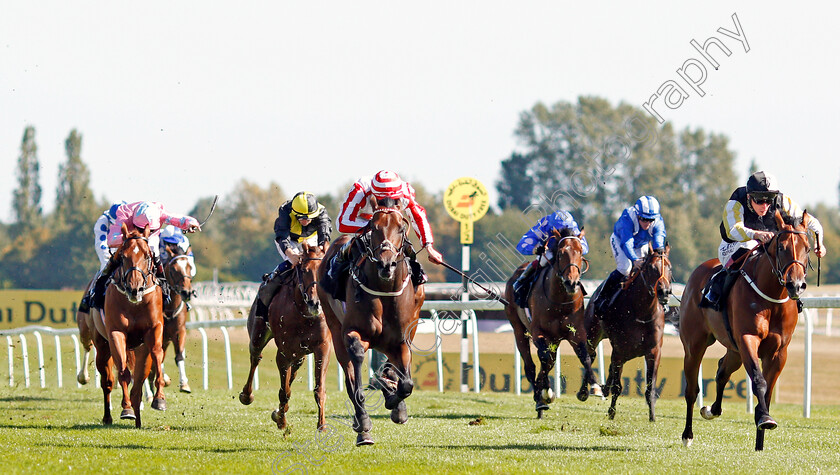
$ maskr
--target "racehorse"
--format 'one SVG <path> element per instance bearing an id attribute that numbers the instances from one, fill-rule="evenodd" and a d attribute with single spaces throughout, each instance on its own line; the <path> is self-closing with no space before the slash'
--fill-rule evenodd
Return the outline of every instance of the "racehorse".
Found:
<path id="1" fill-rule="evenodd" d="M 124 403 L 121 418 L 135 419 L 135 427 L 141 427 L 141 418 L 139 410 L 134 413 L 133 408 L 139 408 L 142 396 L 142 382 L 149 376 L 150 364 L 155 366 L 157 374 L 161 374 L 163 317 L 161 291 L 154 277 L 152 252 L 148 244 L 149 228 L 144 228 L 142 234 L 136 230 L 129 231 L 123 224 L 122 231 L 124 241 L 115 255 L 120 264 L 105 293 L 104 317 L 91 314 L 98 331 L 94 341 L 97 351 L 96 364 L 101 376 L 101 385 L 104 397 L 104 408 L 103 425 L 109 425 L 113 422 L 110 413 L 110 393 L 113 387 L 114 379 L 110 364 L 112 359 L 117 372 L 118 380 L 125 398 L 132 375 L 129 369 L 131 348 L 135 353 L 134 376 L 128 408 Z M 158 378 L 152 408 L 160 410 L 166 410 L 166 404 L 162 390 L 162 378 Z"/>
<path id="2" fill-rule="evenodd" d="M 317 290 L 317 270 L 324 256 L 326 244 L 322 247 L 303 242 L 303 256 L 300 263 L 293 267 L 293 271 L 286 274 L 286 280 L 273 297 L 268 308 L 269 325 L 261 318 L 255 317 L 256 299 L 249 313 L 248 324 L 250 339 L 249 347 L 251 366 L 247 380 L 239 397 L 241 404 L 249 405 L 254 401 L 253 390 L 254 373 L 262 357 L 261 352 L 273 335 L 277 347 L 276 362 L 281 378 L 281 388 L 279 392 L 279 407 L 271 416 L 280 430 L 287 427 L 286 415 L 291 394 L 291 385 L 307 354 L 314 353 L 316 379 L 314 393 L 318 411 L 317 429 L 326 431 L 325 418 L 325 383 L 332 341 L 323 313 Z"/>
<path id="3" fill-rule="evenodd" d="M 693 440 L 692 420 L 693 406 L 699 393 L 698 372 L 706 348 L 718 340 L 728 351 L 719 361 L 716 377 L 716 398 L 711 407 L 703 407 L 700 412 L 705 419 L 713 419 L 721 414 L 723 393 L 732 373 L 743 364 L 757 399 L 755 410 L 756 437 L 755 450 L 763 450 L 765 430 L 776 428 L 777 423 L 769 414 L 772 392 L 786 361 L 788 347 L 798 319 L 797 300 L 806 287 L 806 277 L 810 249 L 807 236 L 807 228 L 810 217 L 806 211 L 801 219 L 783 218 L 777 210 L 775 218 L 779 230 L 771 240 L 755 248 L 743 262 L 739 271 L 743 279 L 739 278 L 732 287 L 723 313 L 699 306 L 706 283 L 719 267 L 718 259 L 708 260 L 696 268 L 690 277 L 684 291 L 680 319 L 680 335 L 685 353 L 684 359 L 686 414 L 686 424 L 681 438 L 687 447 Z"/>
<path id="4" fill-rule="evenodd" d="M 83 385 L 88 383 L 90 379 L 88 368 L 90 355 L 93 345 L 95 336 L 97 332 L 94 322 L 91 315 L 94 309 L 90 309 L 88 312 L 76 311 L 76 318 L 80 342 L 84 350 L 84 354 L 82 359 L 82 363 L 77 378 L 78 383 Z M 92 279 L 84 289 L 84 295 L 87 295 L 90 289 L 95 283 Z"/>
<path id="5" fill-rule="evenodd" d="M 381 372 L 382 390 L 385 397 L 385 407 L 391 411 L 391 421 L 401 424 L 407 421 L 407 408 L 404 400 L 412 393 L 414 385 L 411 376 L 411 346 L 425 294 L 423 285 L 414 286 L 407 256 L 409 222 L 398 209 L 380 206 L 374 210 L 371 220 L 356 236 L 350 252 L 350 276 L 337 284 L 345 290 L 346 300 L 344 306 L 321 287 L 319 291 L 327 321 L 331 331 L 336 356 L 344 371 L 347 392 L 355 411 L 353 427 L 357 434 L 356 446 L 374 444 L 370 432 L 372 424 L 365 407 L 362 379 L 362 366 L 366 350 L 373 348 L 384 354 L 388 360 Z M 331 258 L 352 236 L 344 235 L 334 241 L 319 270 L 319 278 L 323 280 Z M 388 200 L 381 200 L 379 204 L 388 204 Z"/>
<path id="6" fill-rule="evenodd" d="M 600 319 L 595 314 L 595 296 L 586 308 L 586 319 L 589 330 L 589 347 L 592 352 L 603 338 L 609 338 L 612 350 L 607 381 L 603 391 L 605 396 L 612 394 L 611 404 L 608 410 L 609 419 L 614 419 L 616 412 L 616 402 L 622 391 L 621 377 L 624 364 L 633 358 L 644 357 L 646 369 L 646 387 L 645 396 L 649 411 L 649 421 L 655 422 L 656 382 L 660 360 L 666 308 L 671 292 L 672 271 L 669 257 L 670 247 L 667 242 L 663 250 L 651 251 L 643 258 L 638 260 L 626 281 L 622 284 L 624 288 Z M 597 296 L 602 290 L 603 282 L 596 291 Z"/>
<path id="7" fill-rule="evenodd" d="M 553 255 L 550 264 L 539 270 L 528 300 L 530 315 L 513 301 L 513 283 L 529 263 L 522 264 L 508 281 L 505 290 L 506 301 L 505 312 L 513 328 L 518 351 L 524 361 L 526 377 L 533 387 L 537 415 L 540 419 L 555 397 L 550 385 L 549 374 L 555 364 L 557 347 L 562 340 L 569 341 L 584 368 L 584 376 L 576 398 L 582 401 L 588 399 L 590 383 L 595 394 L 600 394 L 600 389 L 595 380 L 587 347 L 587 332 L 584 323 L 584 293 L 580 278 L 588 268 L 588 262 L 583 256 L 582 240 L 585 231 L 576 236 L 571 229 L 554 230 L 551 251 Z M 534 342 L 540 364 L 540 370 L 538 375 L 532 358 L 530 340 Z"/>

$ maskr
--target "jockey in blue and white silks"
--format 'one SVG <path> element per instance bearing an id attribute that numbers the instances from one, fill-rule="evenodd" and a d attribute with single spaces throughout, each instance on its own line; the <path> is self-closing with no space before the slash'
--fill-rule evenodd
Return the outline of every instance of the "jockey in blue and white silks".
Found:
<path id="1" fill-rule="evenodd" d="M 116 220 L 116 213 L 118 208 L 127 202 L 121 201 L 112 204 L 108 210 L 105 210 L 97 220 L 93 228 L 94 234 L 94 242 L 96 254 L 100 261 L 100 271 L 105 267 L 112 253 L 111 249 L 108 245 L 107 238 L 110 227 Z"/>
<path id="2" fill-rule="evenodd" d="M 171 225 L 167 225 L 160 231 L 160 254 L 162 262 L 165 266 L 171 257 L 166 250 L 165 243 L 175 244 L 181 249 L 186 256 L 191 268 L 191 273 L 190 277 L 196 276 L 196 267 L 194 259 L 194 255 L 190 247 L 190 242 L 188 237 L 179 229 Z"/>
<path id="3" fill-rule="evenodd" d="M 614 230 L 610 238 L 610 245 L 616 264 L 616 270 L 612 272 L 604 283 L 595 306 L 596 313 L 602 314 L 608 305 L 613 301 L 621 288 L 619 284 L 629 275 L 633 267 L 634 262 L 644 257 L 648 251 L 648 242 L 655 249 L 665 248 L 666 232 L 665 224 L 660 213 L 660 206 L 658 200 L 652 196 L 641 196 L 633 206 L 624 210 L 614 226 Z"/>
<path id="4" fill-rule="evenodd" d="M 553 213 L 543 217 L 523 235 L 516 247 L 517 251 L 522 254 L 528 256 L 535 254 L 540 254 L 522 273 L 513 284 L 514 295 L 523 303 L 527 295 L 527 290 L 530 286 L 526 285 L 537 269 L 546 266 L 550 263 L 553 256 L 552 249 L 555 239 L 551 231 L 568 229 L 572 230 L 575 236 L 580 235 L 581 232 L 577 223 L 569 212 L 562 210 L 558 210 Z M 589 247 L 585 237 L 581 237 L 581 242 L 584 255 L 588 253 Z"/>

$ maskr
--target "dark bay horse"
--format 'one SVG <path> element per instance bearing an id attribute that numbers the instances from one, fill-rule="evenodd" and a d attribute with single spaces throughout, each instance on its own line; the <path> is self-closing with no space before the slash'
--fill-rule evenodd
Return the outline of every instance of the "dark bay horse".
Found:
<path id="1" fill-rule="evenodd" d="M 347 392 L 355 411 L 353 427 L 358 434 L 356 445 L 369 445 L 374 443 L 370 433 L 372 423 L 365 407 L 362 377 L 362 366 L 366 350 L 373 348 L 384 354 L 388 360 L 382 373 L 385 407 L 391 411 L 391 420 L 396 423 L 406 423 L 408 415 L 404 399 L 411 394 L 414 386 L 411 376 L 411 355 L 410 346 L 416 331 L 420 309 L 425 297 L 424 286 L 414 287 L 406 254 L 409 223 L 397 208 L 376 208 L 369 223 L 355 238 L 350 255 L 351 262 L 350 277 L 343 282 L 346 298 L 346 304 L 336 300 L 319 286 L 319 292 L 332 335 L 336 356 L 344 371 Z M 319 277 L 323 279 L 329 260 L 352 236 L 344 235 L 335 240 L 319 270 Z"/>
<path id="2" fill-rule="evenodd" d="M 706 308 L 699 307 L 704 287 L 719 266 L 719 259 L 712 259 L 701 264 L 690 276 L 683 295 L 680 319 L 680 335 L 685 353 L 684 357 L 686 414 L 686 425 L 681 439 L 687 447 L 693 440 L 692 420 L 693 406 L 699 393 L 698 380 L 699 367 L 707 347 L 718 341 L 726 347 L 727 352 L 719 361 L 716 377 L 716 398 L 712 406 L 701 408 L 701 415 L 708 420 L 721 415 L 723 393 L 732 373 L 743 364 L 757 399 L 755 414 L 756 433 L 755 450 L 763 450 L 765 429 L 775 429 L 777 423 L 769 414 L 772 392 L 786 361 L 788 347 L 798 319 L 797 300 L 805 289 L 805 282 L 810 250 L 806 228 L 811 217 L 804 211 L 802 219 L 784 218 L 777 212 L 775 218 L 779 231 L 770 241 L 751 252 L 740 269 L 741 276 L 732 287 L 726 302 L 726 312 L 722 313 Z"/>
<path id="3" fill-rule="evenodd" d="M 624 283 L 622 291 L 600 319 L 594 313 L 594 296 L 586 309 L 586 319 L 589 330 L 589 345 L 592 352 L 603 338 L 609 338 L 612 351 L 607 381 L 603 391 L 605 396 L 613 394 L 608 413 L 610 420 L 615 418 L 617 400 L 622 391 L 621 377 L 624 364 L 633 358 L 644 357 L 646 369 L 646 387 L 645 396 L 649 411 L 649 421 L 655 421 L 656 381 L 660 360 L 666 308 L 671 292 L 672 270 L 669 258 L 670 246 L 666 243 L 664 249 L 656 251 L 651 250 L 645 257 L 639 260 Z M 600 294 L 603 282 L 595 294 Z"/>
<path id="4" fill-rule="evenodd" d="M 109 425 L 113 422 L 110 413 L 110 393 L 113 387 L 114 377 L 111 368 L 111 360 L 115 367 L 119 383 L 125 395 L 132 380 L 130 365 L 130 349 L 134 349 L 134 377 L 130 395 L 130 407 L 123 406 L 122 418 L 134 418 L 136 427 L 141 427 L 140 410 L 135 412 L 132 408 L 139 408 L 142 397 L 142 383 L 149 375 L 151 364 L 159 373 L 163 357 L 162 344 L 163 316 L 161 291 L 154 276 L 152 252 L 148 244 L 149 229 L 145 227 L 142 234 L 136 230 L 129 231 L 123 224 L 122 231 L 124 241 L 114 256 L 120 262 L 106 290 L 103 318 L 92 309 L 91 314 L 98 331 L 94 341 L 97 349 L 96 364 L 101 376 L 101 385 L 104 397 L 104 409 L 103 424 Z M 151 408 L 162 410 L 167 409 L 162 389 L 162 381 L 158 381 Z"/>
<path id="5" fill-rule="evenodd" d="M 310 246 L 304 241 L 302 261 L 286 274 L 286 279 L 272 299 L 268 308 L 268 323 L 255 315 L 256 299 L 248 316 L 249 346 L 251 366 L 247 380 L 239 397 L 242 404 L 249 405 L 254 401 L 253 390 L 254 373 L 262 357 L 261 352 L 273 335 L 277 347 L 276 362 L 280 375 L 279 408 L 271 414 L 279 429 L 287 427 L 286 415 L 291 394 L 291 385 L 307 354 L 314 353 L 315 371 L 315 382 L 314 395 L 318 410 L 317 428 L 322 431 L 326 430 L 325 421 L 326 374 L 332 342 L 329 330 L 324 317 L 318 293 L 317 271 L 325 253 L 326 246 Z"/>
<path id="6" fill-rule="evenodd" d="M 549 373 L 555 364 L 557 347 L 562 340 L 569 341 L 584 368 L 584 376 L 577 396 L 582 402 L 588 398 L 590 383 L 594 393 L 599 394 L 600 389 L 595 380 L 587 347 L 587 330 L 584 324 L 584 293 L 580 280 L 581 276 L 588 268 L 588 262 L 583 256 L 582 240 L 584 231 L 575 236 L 570 228 L 561 231 L 553 230 L 552 258 L 550 264 L 539 270 L 528 300 L 530 316 L 514 302 L 512 284 L 530 262 L 522 265 L 508 281 L 505 289 L 506 305 L 505 312 L 513 328 L 518 351 L 523 359 L 526 377 L 533 387 L 538 419 L 542 418 L 543 412 L 554 399 L 554 394 L 550 386 Z M 535 345 L 541 369 L 538 374 L 531 355 L 531 339 Z"/>
<path id="7" fill-rule="evenodd" d="M 176 244 L 170 243 L 165 243 L 165 249 L 170 257 L 164 267 L 165 277 L 170 287 L 171 302 L 164 307 L 163 350 L 165 358 L 168 347 L 171 341 L 175 351 L 175 361 L 179 371 L 179 391 L 187 393 L 192 392 L 186 375 L 184 360 L 185 356 L 186 324 L 189 318 L 189 308 L 188 303 L 195 294 L 191 286 L 192 266 L 187 252 Z M 171 380 L 164 370 L 163 378 L 164 386 L 169 386 Z"/>

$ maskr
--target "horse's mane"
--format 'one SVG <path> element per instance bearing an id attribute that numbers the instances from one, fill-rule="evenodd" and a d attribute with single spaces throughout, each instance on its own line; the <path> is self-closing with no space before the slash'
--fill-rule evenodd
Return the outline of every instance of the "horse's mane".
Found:
<path id="1" fill-rule="evenodd" d="M 554 228 L 552 231 L 552 237 L 554 237 L 554 240 L 549 248 L 554 252 L 559 244 L 561 239 L 568 237 L 575 237 L 579 234 L 575 234 L 574 230 L 570 228 L 564 228 L 559 230 Z"/>

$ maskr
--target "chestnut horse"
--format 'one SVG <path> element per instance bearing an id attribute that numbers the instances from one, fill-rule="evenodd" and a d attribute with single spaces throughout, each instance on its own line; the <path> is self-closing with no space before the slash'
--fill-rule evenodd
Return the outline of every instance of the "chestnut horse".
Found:
<path id="1" fill-rule="evenodd" d="M 775 429 L 777 423 L 769 414 L 772 392 L 786 361 L 788 347 L 798 319 L 797 300 L 806 287 L 806 277 L 810 249 L 807 234 L 807 227 L 810 217 L 806 211 L 801 219 L 783 218 L 777 210 L 775 218 L 779 230 L 771 240 L 752 251 L 739 270 L 743 279 L 739 278 L 732 287 L 723 313 L 699 306 L 706 283 L 719 267 L 719 259 L 712 259 L 701 264 L 690 276 L 683 295 L 680 319 L 680 335 L 684 349 L 686 423 L 681 439 L 687 447 L 693 440 L 692 420 L 693 406 L 699 393 L 698 380 L 699 367 L 707 347 L 718 341 L 726 347 L 727 352 L 719 361 L 716 377 L 716 398 L 711 407 L 703 407 L 700 412 L 705 419 L 713 419 L 721 414 L 723 393 L 732 373 L 743 364 L 757 399 L 755 410 L 756 437 L 754 450 L 763 450 L 765 429 Z"/>
<path id="2" fill-rule="evenodd" d="M 132 408 L 139 408 L 142 396 L 142 383 L 149 375 L 151 362 L 159 375 L 163 356 L 162 345 L 163 316 L 161 291 L 154 277 L 153 258 L 148 242 L 149 230 L 145 227 L 142 234 L 136 230 L 129 231 L 123 224 L 122 231 L 124 241 L 114 256 L 120 262 L 105 293 L 104 317 L 98 318 L 93 309 L 91 314 L 98 331 L 94 341 L 97 351 L 96 364 L 101 376 L 101 385 L 104 397 L 104 409 L 103 424 L 109 425 L 113 422 L 110 413 L 110 393 L 113 387 L 114 377 L 111 368 L 112 358 L 117 374 L 119 383 L 125 396 L 132 378 L 129 364 L 130 348 L 135 350 L 134 378 L 130 396 L 130 407 L 123 406 L 122 418 L 134 418 L 136 427 L 141 427 L 140 410 L 135 412 Z M 152 408 L 165 411 L 166 405 L 162 389 L 162 378 L 158 378 Z"/>
<path id="3" fill-rule="evenodd" d="M 667 243 L 662 251 L 651 251 L 635 265 L 628 278 L 623 284 L 623 289 L 600 319 L 594 313 L 594 296 L 586 309 L 586 319 L 589 330 L 589 344 L 594 358 L 594 350 L 599 342 L 605 338 L 609 338 L 612 349 L 607 380 L 603 391 L 605 396 L 613 394 L 608 413 L 610 420 L 615 418 L 617 400 L 622 391 L 622 372 L 625 362 L 638 357 L 644 357 L 646 370 L 646 385 L 645 396 L 649 411 L 649 421 L 655 422 L 656 382 L 660 358 L 665 319 L 665 308 L 671 294 L 672 271 L 669 257 L 670 247 Z M 595 295 L 601 292 L 602 283 Z"/>
<path id="4" fill-rule="evenodd" d="M 170 288 L 171 301 L 164 309 L 163 347 L 164 361 L 170 341 L 175 349 L 175 361 L 179 371 L 179 391 L 187 393 L 191 392 L 185 370 L 184 353 L 186 335 L 186 323 L 189 318 L 189 307 L 188 303 L 195 294 L 191 286 L 192 268 L 189 257 L 185 251 L 176 244 L 170 243 L 165 243 L 165 248 L 170 257 L 164 267 L 165 276 Z M 163 377 L 164 386 L 169 386 L 171 380 L 164 370 Z"/>
<path id="5" fill-rule="evenodd" d="M 562 340 L 569 341 L 584 368 L 584 376 L 576 398 L 582 401 L 588 399 L 590 383 L 595 394 L 601 393 L 592 372 L 590 355 L 587 349 L 587 331 L 584 322 L 584 293 L 580 278 L 588 268 L 588 262 L 583 256 L 582 240 L 585 231 L 576 236 L 571 229 L 553 230 L 551 249 L 553 255 L 550 264 L 539 270 L 528 300 L 530 316 L 514 302 L 512 284 L 530 262 L 523 264 L 508 281 L 505 290 L 505 296 L 508 303 L 505 307 L 505 312 L 513 328 L 517 347 L 524 363 L 526 377 L 533 387 L 537 415 L 540 419 L 555 397 L 550 386 L 549 373 L 555 364 L 557 347 Z M 538 375 L 532 358 L 530 340 L 534 342 L 540 364 L 540 370 Z"/>
<path id="6" fill-rule="evenodd" d="M 254 373 L 262 357 L 261 352 L 273 335 L 277 347 L 276 362 L 280 375 L 279 408 L 270 415 L 280 429 L 285 429 L 287 425 L 286 417 L 289 407 L 288 403 L 291 396 L 291 385 L 307 354 L 314 353 L 315 371 L 316 376 L 314 394 L 318 410 L 317 430 L 325 431 L 325 382 L 332 342 L 317 292 L 317 270 L 324 256 L 326 246 L 311 246 L 303 241 L 303 255 L 300 263 L 293 268 L 293 272 L 287 272 L 286 280 L 273 297 L 268 308 L 268 326 L 262 318 L 255 317 L 256 299 L 248 316 L 249 346 L 251 366 L 247 380 L 239 397 L 241 403 L 247 405 L 254 401 L 253 390 Z"/>
<path id="7" fill-rule="evenodd" d="M 355 410 L 353 427 L 357 434 L 356 446 L 374 444 L 370 434 L 372 424 L 365 407 L 362 378 L 362 366 L 366 350 L 374 348 L 389 358 L 382 372 L 385 407 L 391 411 L 391 421 L 402 424 L 408 420 L 405 399 L 411 394 L 414 386 L 411 376 L 411 346 L 425 294 L 423 285 L 414 286 L 407 256 L 409 222 L 397 209 L 380 207 L 374 210 L 371 220 L 356 236 L 350 254 L 351 263 L 350 276 L 337 284 L 345 289 L 346 301 L 344 306 L 319 286 L 320 299 L 326 303 L 324 310 L 332 335 L 336 356 L 345 373 L 346 390 Z M 319 270 L 319 277 L 323 280 L 330 259 L 352 236 L 344 235 L 334 241 Z"/>

